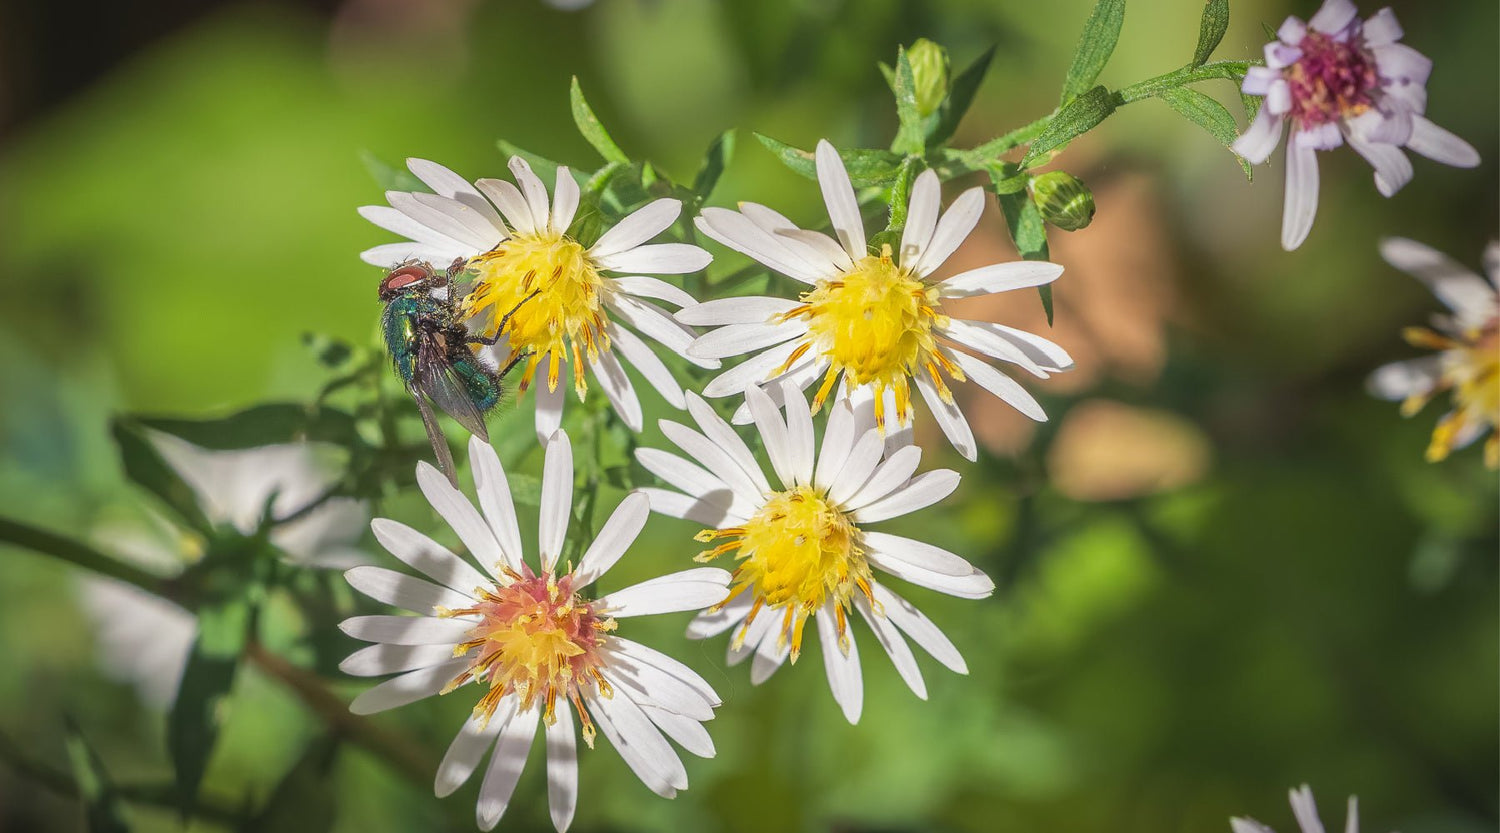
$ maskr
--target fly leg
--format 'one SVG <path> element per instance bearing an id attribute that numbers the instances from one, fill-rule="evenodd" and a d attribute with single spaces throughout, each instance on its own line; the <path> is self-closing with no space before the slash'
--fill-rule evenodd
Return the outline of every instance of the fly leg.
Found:
<path id="1" fill-rule="evenodd" d="M 506 326 L 516 312 L 526 303 L 537 296 L 541 290 L 537 289 L 519 302 L 501 318 L 496 327 L 495 335 L 490 337 L 475 336 L 470 335 L 468 339 L 469 344 L 489 346 L 496 344 L 500 338 Z"/>

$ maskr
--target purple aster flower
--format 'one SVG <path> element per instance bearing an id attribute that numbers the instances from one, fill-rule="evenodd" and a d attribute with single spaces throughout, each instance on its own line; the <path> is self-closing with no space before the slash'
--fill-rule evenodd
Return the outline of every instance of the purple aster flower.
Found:
<path id="1" fill-rule="evenodd" d="M 1335 149 L 1346 141 L 1373 166 L 1376 186 L 1383 196 L 1391 196 L 1410 180 L 1414 171 L 1402 148 L 1455 167 L 1474 167 L 1481 161 L 1473 146 L 1423 117 L 1431 60 L 1399 41 L 1404 33 L 1389 7 L 1362 22 L 1352 0 L 1327 0 L 1309 22 L 1289 16 L 1277 32 L 1278 39 L 1265 46 L 1266 67 L 1251 67 L 1242 84 L 1243 93 L 1265 97 L 1257 117 L 1232 147 L 1234 151 L 1255 165 L 1268 159 L 1281 137 L 1283 124 L 1290 122 L 1282 246 L 1292 251 L 1306 239 L 1316 212 L 1319 183 L 1315 151 Z"/>

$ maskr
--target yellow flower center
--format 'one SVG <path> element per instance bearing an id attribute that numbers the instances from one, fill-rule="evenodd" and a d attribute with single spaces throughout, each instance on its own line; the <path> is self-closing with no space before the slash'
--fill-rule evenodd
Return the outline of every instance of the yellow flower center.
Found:
<path id="1" fill-rule="evenodd" d="M 805 319 L 809 329 L 802 342 L 775 375 L 787 370 L 813 348 L 831 364 L 811 407 L 816 413 L 842 373 L 849 386 L 873 385 L 880 425 L 884 425 L 883 396 L 886 389 L 894 390 L 899 421 L 906 424 L 910 415 L 910 379 L 925 368 L 946 402 L 952 398 L 938 369 L 961 381 L 964 374 L 938 351 L 933 329 L 947 320 L 937 309 L 939 290 L 894 264 L 888 244 L 879 255 L 861 257 L 850 270 L 836 279 L 820 281 L 812 290 L 803 294 L 800 305 L 778 316 L 778 320 Z"/>
<path id="2" fill-rule="evenodd" d="M 573 591 L 573 576 L 534 575 L 528 568 L 523 575 L 507 569 L 504 584 L 479 589 L 475 606 L 457 610 L 439 609 L 440 617 L 475 616 L 480 618 L 466 641 L 455 646 L 454 657 L 470 656 L 470 665 L 443 689 L 445 694 L 472 680 L 487 682 L 490 688 L 474 708 L 474 717 L 486 725 L 506 693 L 517 693 L 521 712 L 531 708 L 540 700 L 544 705 L 544 720 L 554 723 L 556 698 L 561 694 L 572 700 L 583 724 L 586 741 L 592 746 L 594 730 L 580 701 L 581 690 L 592 684 L 604 697 L 613 693 L 599 670 L 603 663 L 599 650 L 605 633 L 615 628 L 614 620 L 596 614 L 591 604 Z"/>
<path id="3" fill-rule="evenodd" d="M 469 267 L 478 274 L 475 286 L 464 302 L 465 318 L 489 314 L 482 333 L 487 337 L 504 334 L 515 354 L 531 352 L 518 389 L 527 390 L 540 363 L 546 360 L 548 390 L 556 391 L 561 363 L 572 359 L 575 387 L 581 398 L 586 392 L 584 364 L 609 347 L 599 293 L 603 281 L 584 248 L 569 236 L 548 232 L 517 234 L 500 242 L 495 249 L 471 259 Z M 500 326 L 507 313 L 511 317 Z"/>
<path id="4" fill-rule="evenodd" d="M 1441 419 L 1434 430 L 1426 455 L 1433 462 L 1446 459 L 1461 438 L 1476 430 L 1490 433 L 1485 445 L 1485 461 L 1490 468 L 1500 468 L 1500 377 L 1500 315 L 1482 327 L 1471 329 L 1456 337 L 1441 334 L 1425 328 L 1410 328 L 1404 332 L 1405 339 L 1413 345 L 1443 351 L 1441 379 L 1432 391 L 1411 397 L 1402 404 L 1402 413 L 1410 415 L 1421 409 L 1433 395 L 1445 390 L 1452 390 L 1453 411 Z"/>
<path id="5" fill-rule="evenodd" d="M 835 604 L 840 642 L 845 645 L 846 614 L 857 590 L 872 599 L 870 567 L 859 544 L 860 532 L 847 515 L 821 492 L 805 485 L 771 495 L 758 512 L 741 527 L 701 531 L 695 539 L 705 543 L 725 538 L 725 542 L 695 557 L 703 563 L 735 550 L 739 564 L 734 573 L 731 592 L 720 607 L 743 592 L 753 593 L 754 605 L 735 637 L 735 646 L 741 646 L 750 625 L 764 607 L 783 608 L 778 646 L 790 640 L 792 662 L 799 656 L 803 629 L 808 618 L 831 599 Z"/>

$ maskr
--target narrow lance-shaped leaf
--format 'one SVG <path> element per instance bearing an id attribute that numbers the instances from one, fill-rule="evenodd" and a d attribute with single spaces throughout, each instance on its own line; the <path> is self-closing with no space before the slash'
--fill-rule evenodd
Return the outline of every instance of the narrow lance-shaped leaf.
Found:
<path id="1" fill-rule="evenodd" d="M 927 139 L 927 147 L 936 148 L 951 138 L 972 104 L 976 94 L 995 52 L 993 45 L 953 79 L 948 95 L 935 115 L 936 122 Z"/>
<path id="2" fill-rule="evenodd" d="M 570 99 L 572 114 L 576 125 L 581 134 L 606 162 L 629 162 L 629 158 L 616 144 L 588 104 L 581 90 L 577 77 L 571 80 Z"/>
<path id="3" fill-rule="evenodd" d="M 898 131 L 891 148 L 893 152 L 902 155 L 921 153 L 925 145 L 923 127 L 924 120 L 919 111 L 916 102 L 914 73 L 908 56 L 904 48 L 899 48 L 896 68 L 894 93 L 899 123 Z"/>
<path id="4" fill-rule="evenodd" d="M 708 148 L 703 164 L 694 179 L 692 190 L 701 203 L 710 196 L 733 157 L 735 146 L 735 130 L 729 129 L 717 136 Z"/>
<path id="5" fill-rule="evenodd" d="M 359 155 L 368 172 L 383 191 L 429 192 L 429 188 L 407 170 L 393 166 L 367 150 L 361 150 Z"/>
<path id="6" fill-rule="evenodd" d="M 1061 101 L 1065 105 L 1091 88 L 1111 57 L 1117 43 L 1125 12 L 1125 0 L 1099 0 L 1085 24 L 1073 61 L 1065 80 Z"/>
<path id="7" fill-rule="evenodd" d="M 119 795 L 98 754 L 86 740 L 75 722 L 69 716 L 66 720 L 66 749 L 79 795 L 85 805 L 87 829 L 91 833 L 128 833 L 130 827 L 125 819 Z"/>
<path id="8" fill-rule="evenodd" d="M 1096 126 L 1114 112 L 1119 102 L 1118 95 L 1101 86 L 1096 86 L 1074 99 L 1060 110 L 1047 127 L 1032 143 L 1021 163 L 1021 168 L 1027 168 L 1051 152 L 1062 148 L 1073 139 Z"/>
<path id="9" fill-rule="evenodd" d="M 238 665 L 253 623 L 253 606 L 246 596 L 238 594 L 230 598 L 202 606 L 198 612 L 198 631 L 167 724 L 167 746 L 173 765 L 180 804 L 185 817 L 190 814 L 219 733 L 222 703 L 231 690 Z"/>
<path id="10" fill-rule="evenodd" d="M 192 489 L 164 459 L 151 442 L 140 424 L 127 418 L 116 418 L 112 424 L 112 433 L 119 450 L 122 465 L 127 479 L 155 495 L 165 505 L 188 527 L 205 535 L 213 534 L 213 526 L 197 503 L 197 497 Z"/>
<path id="11" fill-rule="evenodd" d="M 875 149 L 851 149 L 839 151 L 854 187 L 889 186 L 904 160 L 902 155 L 885 150 Z M 816 180 L 816 168 L 813 154 L 786 144 L 757 132 L 756 138 L 778 157 L 782 163 L 795 172 L 809 179 Z"/>
<path id="12" fill-rule="evenodd" d="M 1199 66 L 1206 62 L 1220 43 L 1227 30 L 1230 17 L 1228 0 L 1207 0 L 1201 19 L 1198 43 L 1191 66 Z"/>
<path id="13" fill-rule="evenodd" d="M 1226 108 L 1216 100 L 1200 92 L 1184 87 L 1178 87 L 1163 92 L 1158 96 L 1187 119 L 1200 126 L 1226 147 L 1230 146 L 1238 136 L 1238 126 Z M 1244 159 L 1235 156 L 1249 180 L 1253 175 L 1252 168 Z"/>
<path id="14" fill-rule="evenodd" d="M 1008 229 L 1019 252 L 1025 260 L 1045 261 L 1050 259 L 1045 222 L 1026 189 L 1010 190 L 1010 186 L 1014 183 L 1013 171 L 992 168 L 989 173 L 997 191 L 997 200 L 1006 219 Z M 1054 321 L 1054 310 L 1051 284 L 1038 287 L 1039 294 L 1050 327 Z"/>

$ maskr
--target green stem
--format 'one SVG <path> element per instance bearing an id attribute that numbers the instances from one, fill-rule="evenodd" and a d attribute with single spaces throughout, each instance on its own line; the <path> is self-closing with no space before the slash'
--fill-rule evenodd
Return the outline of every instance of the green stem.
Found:
<path id="1" fill-rule="evenodd" d="M 153 594 L 170 597 L 171 584 L 169 580 L 104 554 L 83 543 L 5 518 L 0 516 L 0 540 L 43 555 L 48 555 L 98 574 L 123 581 Z"/>
<path id="2" fill-rule="evenodd" d="M 973 148 L 958 154 L 959 161 L 967 164 L 969 170 L 977 170 L 983 167 L 984 163 L 1011 150 L 1031 142 L 1049 126 L 1056 113 L 1054 112 Z"/>
<path id="3" fill-rule="evenodd" d="M 1120 89 L 1118 94 L 1123 105 L 1156 95 L 1167 90 L 1207 80 L 1223 79 L 1238 80 L 1243 78 L 1249 67 L 1259 65 L 1259 61 L 1218 61 L 1195 67 L 1186 67 L 1154 77 Z"/>

